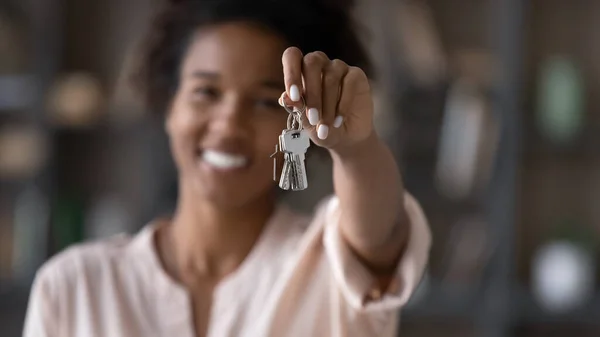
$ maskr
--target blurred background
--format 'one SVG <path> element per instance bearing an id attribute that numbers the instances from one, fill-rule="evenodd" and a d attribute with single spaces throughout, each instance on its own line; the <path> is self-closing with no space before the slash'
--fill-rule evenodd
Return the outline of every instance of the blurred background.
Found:
<path id="1" fill-rule="evenodd" d="M 366 40 L 379 69 L 376 87 L 377 127 L 395 153 L 403 169 L 407 189 L 419 199 L 430 221 L 435 241 L 427 274 L 402 316 L 402 336 L 597 336 L 600 332 L 600 283 L 598 279 L 598 233 L 600 226 L 600 113 L 600 56 L 600 1 L 529 0 L 362 0 L 356 14 L 365 26 Z M 126 76 L 135 60 L 133 52 L 159 0 L 0 0 L 0 336 L 20 336 L 31 282 L 37 268 L 51 256 L 72 244 L 138 230 L 153 217 L 172 209 L 176 198 L 176 179 L 161 122 L 151 119 L 129 89 Z M 331 172 L 326 161 L 310 161 L 311 189 L 288 197 L 295 207 L 307 211 L 331 189 Z"/>

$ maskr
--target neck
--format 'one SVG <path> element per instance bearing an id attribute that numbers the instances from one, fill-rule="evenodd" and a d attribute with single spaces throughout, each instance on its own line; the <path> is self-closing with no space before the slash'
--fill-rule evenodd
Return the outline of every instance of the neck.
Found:
<path id="1" fill-rule="evenodd" d="M 166 235 L 169 239 L 172 258 L 171 264 L 176 264 L 167 269 L 176 270 L 177 278 L 182 280 L 203 278 L 220 279 L 232 272 L 239 266 L 252 249 L 274 209 L 274 195 L 270 193 L 241 206 L 225 208 L 198 197 L 197 192 L 181 189 L 178 206 L 171 224 L 167 229 Z"/>

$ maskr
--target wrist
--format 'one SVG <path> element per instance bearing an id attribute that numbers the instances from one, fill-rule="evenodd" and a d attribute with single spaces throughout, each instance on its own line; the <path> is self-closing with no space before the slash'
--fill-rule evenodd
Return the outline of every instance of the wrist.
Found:
<path id="1" fill-rule="evenodd" d="M 329 149 L 330 154 L 335 158 L 346 159 L 344 158 L 361 157 L 365 154 L 371 153 L 383 145 L 377 134 L 374 130 L 366 138 L 357 142 L 350 144 L 346 144 L 334 147 Z"/>

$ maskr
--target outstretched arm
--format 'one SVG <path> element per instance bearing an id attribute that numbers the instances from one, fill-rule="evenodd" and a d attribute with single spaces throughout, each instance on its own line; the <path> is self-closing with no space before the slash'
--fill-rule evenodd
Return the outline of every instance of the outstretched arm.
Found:
<path id="1" fill-rule="evenodd" d="M 388 148 L 376 135 L 373 125 L 373 101 L 368 78 L 360 68 L 350 66 L 340 60 L 331 60 L 323 52 L 314 52 L 304 55 L 298 48 L 287 48 L 283 56 L 283 63 L 286 91 L 282 98 L 284 104 L 300 106 L 300 96 L 305 96 L 306 108 L 305 124 L 314 144 L 329 149 L 334 163 L 334 181 L 335 193 L 339 199 L 340 229 L 344 239 L 359 258 L 374 271 L 391 271 L 400 258 L 409 234 L 408 220 L 404 207 L 404 191 L 398 166 Z"/>
<path id="2" fill-rule="evenodd" d="M 389 149 L 373 132 L 367 139 L 350 147 L 344 148 L 337 148 L 330 151 L 333 159 L 334 167 L 333 171 L 335 192 L 339 199 L 340 215 L 340 229 L 344 238 L 357 254 L 373 270 L 385 274 L 393 269 L 400 258 L 409 236 L 409 225 L 404 206 L 404 191 L 398 167 Z"/>

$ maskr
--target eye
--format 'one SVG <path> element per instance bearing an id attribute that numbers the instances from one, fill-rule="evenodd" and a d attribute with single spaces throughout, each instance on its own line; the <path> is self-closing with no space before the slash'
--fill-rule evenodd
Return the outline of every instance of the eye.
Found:
<path id="1" fill-rule="evenodd" d="M 273 99 L 269 98 L 270 99 L 257 99 L 255 103 L 258 107 L 267 109 L 276 110 L 282 109 L 282 108 L 279 104 L 277 99 Z"/>
<path id="2" fill-rule="evenodd" d="M 215 99 L 219 97 L 220 93 L 218 89 L 214 87 L 206 86 L 199 86 L 201 87 L 197 87 L 192 90 L 192 95 L 194 99 Z"/>

